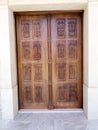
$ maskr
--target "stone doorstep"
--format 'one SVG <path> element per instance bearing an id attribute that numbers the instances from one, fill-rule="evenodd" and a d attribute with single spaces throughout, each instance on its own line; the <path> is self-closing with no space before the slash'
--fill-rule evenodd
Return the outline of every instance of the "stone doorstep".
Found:
<path id="1" fill-rule="evenodd" d="M 45 109 L 39 109 L 41 110 L 37 109 L 21 109 L 17 112 L 20 113 L 82 113 L 83 111 L 83 109 L 55 109 L 51 110 Z"/>

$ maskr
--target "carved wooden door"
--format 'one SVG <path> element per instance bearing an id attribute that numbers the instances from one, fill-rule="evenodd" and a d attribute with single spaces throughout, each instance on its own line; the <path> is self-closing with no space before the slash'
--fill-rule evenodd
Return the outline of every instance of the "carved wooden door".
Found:
<path id="1" fill-rule="evenodd" d="M 51 18 L 51 38 L 52 50 L 52 79 L 53 97 L 53 103 L 55 107 L 60 108 L 75 108 L 82 107 L 82 71 L 81 47 L 81 15 L 75 14 L 68 14 L 64 15 L 53 15 Z"/>
<path id="2" fill-rule="evenodd" d="M 20 108 L 47 108 L 48 100 L 48 83 L 47 85 L 48 77 L 48 64 L 47 45 L 47 20 L 45 16 L 18 16 L 16 17 L 17 27 L 17 34 L 18 60 L 18 68 L 19 86 L 19 94 Z"/>
<path id="3" fill-rule="evenodd" d="M 75 108 L 82 107 L 82 60 L 81 56 L 82 51 L 81 38 L 81 16 L 82 15 L 74 13 L 76 14 L 53 15 L 37 15 L 29 16 L 25 15 L 20 16 L 16 16 L 17 41 L 18 61 L 18 70 L 19 90 L 19 100 L 20 108 Z"/>

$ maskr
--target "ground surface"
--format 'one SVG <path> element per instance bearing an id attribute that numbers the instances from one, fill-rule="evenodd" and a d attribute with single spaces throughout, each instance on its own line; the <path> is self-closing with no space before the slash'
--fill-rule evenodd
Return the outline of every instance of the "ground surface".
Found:
<path id="1" fill-rule="evenodd" d="M 0 119 L 0 130 L 98 130 L 98 120 L 90 120 L 88 121 L 85 117 L 83 113 L 84 112 L 75 112 L 73 113 L 20 113 L 16 116 L 15 120 L 11 121 L 12 120 L 8 121 L 4 121 Z"/>

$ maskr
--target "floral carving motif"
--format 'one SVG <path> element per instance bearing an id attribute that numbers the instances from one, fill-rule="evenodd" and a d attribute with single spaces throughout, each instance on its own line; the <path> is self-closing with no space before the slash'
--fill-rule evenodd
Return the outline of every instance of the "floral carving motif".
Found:
<path id="1" fill-rule="evenodd" d="M 29 38 L 30 36 L 30 21 L 28 20 L 23 20 L 21 21 L 22 27 L 22 31 L 21 29 L 22 33 L 22 38 Z"/>
<path id="2" fill-rule="evenodd" d="M 28 42 L 23 42 L 22 45 L 22 56 L 24 60 L 25 58 L 27 61 L 30 57 L 30 43 Z"/>
<path id="3" fill-rule="evenodd" d="M 35 71 L 34 80 L 37 81 L 42 80 L 42 65 L 37 65 L 39 64 L 35 65 Z"/>
<path id="4" fill-rule="evenodd" d="M 32 68 L 31 64 L 27 64 L 23 66 L 23 79 L 27 81 L 31 80 Z"/>
<path id="5" fill-rule="evenodd" d="M 39 86 L 35 86 L 35 102 L 37 102 L 38 103 L 43 101 L 42 94 L 42 87 L 38 85 Z"/>
<path id="6" fill-rule="evenodd" d="M 64 86 L 59 86 L 58 89 L 58 101 L 62 102 L 63 100 L 63 102 L 66 101 L 67 101 L 67 93 L 66 89 L 67 91 L 66 86 L 62 85 Z"/>
<path id="7" fill-rule="evenodd" d="M 64 38 L 65 36 L 65 19 L 64 18 L 60 18 L 56 20 L 57 24 L 57 36 L 60 38 Z"/>
<path id="8" fill-rule="evenodd" d="M 69 43 L 69 58 L 76 59 L 77 57 L 77 41 L 75 40 L 70 40 Z"/>
<path id="9" fill-rule="evenodd" d="M 33 59 L 36 60 L 40 60 L 41 58 L 41 42 L 39 41 L 35 41 L 33 44 Z"/>
<path id="10" fill-rule="evenodd" d="M 58 58 L 64 58 L 65 54 L 65 45 L 63 44 L 58 44 Z"/>
<path id="11" fill-rule="evenodd" d="M 66 68 L 66 64 L 64 63 L 59 63 L 58 66 L 58 79 L 61 80 L 65 80 L 66 70 L 65 66 Z"/>
<path id="12" fill-rule="evenodd" d="M 41 21 L 39 20 L 34 20 L 33 23 L 34 36 L 32 37 L 39 37 L 37 38 L 41 37 Z"/>
<path id="13" fill-rule="evenodd" d="M 33 102 L 32 95 L 32 91 L 31 86 L 27 85 L 26 87 L 25 85 L 24 92 L 24 101 L 29 103 Z"/>
<path id="14" fill-rule="evenodd" d="M 76 64 L 69 64 L 69 79 L 76 79 Z"/>
<path id="15" fill-rule="evenodd" d="M 69 84 L 69 99 L 70 103 L 72 101 L 77 101 L 78 100 L 77 89 L 77 84 L 75 83 L 71 84 Z"/>
<path id="16" fill-rule="evenodd" d="M 77 19 L 75 18 L 68 18 L 68 36 L 71 37 L 76 37 L 77 35 Z"/>

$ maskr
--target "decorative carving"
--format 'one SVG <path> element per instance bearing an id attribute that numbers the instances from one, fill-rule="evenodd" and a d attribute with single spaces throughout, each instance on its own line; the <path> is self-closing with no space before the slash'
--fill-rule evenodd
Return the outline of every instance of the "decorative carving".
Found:
<path id="1" fill-rule="evenodd" d="M 37 81 L 42 80 L 42 65 L 40 65 L 36 64 L 35 67 L 35 71 L 34 80 Z"/>
<path id="2" fill-rule="evenodd" d="M 41 42 L 39 41 L 34 41 L 33 44 L 33 59 L 36 60 L 40 60 L 41 58 Z"/>
<path id="3" fill-rule="evenodd" d="M 26 60 L 30 59 L 30 42 L 23 42 L 22 45 L 22 55 L 23 59 L 27 59 Z"/>
<path id="4" fill-rule="evenodd" d="M 58 63 L 58 79 L 61 80 L 65 80 L 66 71 L 66 67 L 65 69 L 66 65 L 65 63 Z"/>
<path id="5" fill-rule="evenodd" d="M 73 84 L 69 84 L 69 101 L 72 102 L 73 100 L 73 102 L 78 100 L 77 89 L 77 84 L 75 83 L 71 83 Z"/>
<path id="6" fill-rule="evenodd" d="M 31 79 L 32 69 L 32 65 L 30 64 L 26 64 L 24 65 L 23 66 L 23 79 L 27 81 L 30 81 Z"/>
<path id="7" fill-rule="evenodd" d="M 68 99 L 67 93 L 68 95 L 67 90 L 67 86 L 65 85 L 60 85 L 58 88 L 58 96 L 57 100 L 60 102 L 66 102 Z"/>
<path id="8" fill-rule="evenodd" d="M 77 35 L 77 19 L 75 18 L 68 18 L 68 36 L 71 37 L 76 37 Z"/>
<path id="9" fill-rule="evenodd" d="M 21 21 L 22 27 L 22 31 L 21 29 L 22 34 L 22 38 L 30 38 L 30 20 L 23 20 Z"/>
<path id="10" fill-rule="evenodd" d="M 35 102 L 37 102 L 38 103 L 43 101 L 42 94 L 42 87 L 38 85 L 39 86 L 35 86 Z"/>
<path id="11" fill-rule="evenodd" d="M 76 64 L 69 64 L 69 79 L 76 79 Z"/>
<path id="12" fill-rule="evenodd" d="M 64 58 L 65 56 L 65 48 L 64 41 L 59 41 L 58 46 L 57 44 L 58 50 L 58 58 Z"/>
<path id="13" fill-rule="evenodd" d="M 65 36 L 65 29 L 66 31 L 65 26 L 65 19 L 64 18 L 60 18 L 56 20 L 57 24 L 57 36 L 60 38 L 64 38 Z"/>
<path id="14" fill-rule="evenodd" d="M 75 40 L 70 40 L 69 43 L 69 58 L 76 59 L 77 57 L 77 41 Z"/>
<path id="15" fill-rule="evenodd" d="M 25 86 L 24 91 L 24 102 L 31 103 L 33 102 L 32 90 L 30 85 L 26 85 L 28 86 Z"/>
<path id="16" fill-rule="evenodd" d="M 33 23 L 33 28 L 34 32 L 33 36 L 34 38 L 37 37 L 37 38 L 41 37 L 41 21 L 39 20 L 34 20 Z"/>

